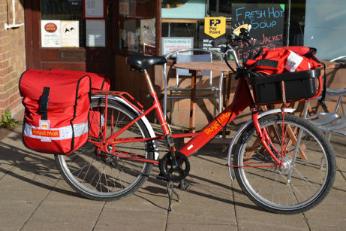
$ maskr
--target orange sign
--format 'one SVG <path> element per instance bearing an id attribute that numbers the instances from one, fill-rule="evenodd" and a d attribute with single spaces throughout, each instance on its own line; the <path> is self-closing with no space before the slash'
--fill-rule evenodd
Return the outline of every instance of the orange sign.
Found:
<path id="1" fill-rule="evenodd" d="M 50 130 L 36 129 L 32 129 L 32 135 L 43 137 L 57 138 L 60 137 L 60 131 L 58 130 Z"/>
<path id="2" fill-rule="evenodd" d="M 46 31 L 50 33 L 54 33 L 57 29 L 57 25 L 53 23 L 47 23 L 44 27 Z"/>
<path id="3" fill-rule="evenodd" d="M 222 113 L 214 122 L 210 124 L 210 126 L 204 130 L 205 134 L 210 135 L 217 132 L 221 129 L 221 124 L 222 126 L 224 125 L 229 121 L 231 114 L 231 112 L 224 112 L 226 113 Z"/>

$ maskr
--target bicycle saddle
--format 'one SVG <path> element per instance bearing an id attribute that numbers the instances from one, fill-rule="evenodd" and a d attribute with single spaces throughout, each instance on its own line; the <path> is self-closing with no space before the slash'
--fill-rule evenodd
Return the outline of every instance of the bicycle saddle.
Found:
<path id="1" fill-rule="evenodd" d="M 161 56 L 152 56 L 136 55 L 132 55 L 127 58 L 127 64 L 132 68 L 140 71 L 148 68 L 153 65 L 161 65 L 166 63 L 167 61 L 165 57 Z"/>

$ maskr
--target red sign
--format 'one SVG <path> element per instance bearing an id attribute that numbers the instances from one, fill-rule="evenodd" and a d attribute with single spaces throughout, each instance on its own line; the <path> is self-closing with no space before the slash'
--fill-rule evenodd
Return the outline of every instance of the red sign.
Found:
<path id="1" fill-rule="evenodd" d="M 56 32 L 57 30 L 57 25 L 53 23 L 47 23 L 44 27 L 47 32 L 52 33 Z"/>

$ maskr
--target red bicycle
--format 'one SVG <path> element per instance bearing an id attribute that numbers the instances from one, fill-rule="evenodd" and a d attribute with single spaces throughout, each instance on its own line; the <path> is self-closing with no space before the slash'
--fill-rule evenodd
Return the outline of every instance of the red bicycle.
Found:
<path id="1" fill-rule="evenodd" d="M 331 145 L 324 137 L 320 131 L 309 122 L 293 115 L 294 109 L 282 108 L 261 112 L 256 102 L 249 82 L 251 78 L 250 72 L 239 62 L 235 49 L 231 45 L 227 45 L 227 53 L 234 55 L 237 68 L 238 85 L 235 94 L 233 103 L 226 107 L 215 119 L 199 132 L 187 134 L 173 134 L 169 125 L 165 120 L 157 94 L 154 89 L 147 69 L 153 65 L 160 65 L 166 62 L 165 57 L 156 57 L 134 56 L 128 58 L 128 64 L 134 69 L 144 73 L 153 102 L 152 106 L 146 110 L 132 96 L 125 92 L 93 92 L 90 113 L 90 123 L 96 122 L 101 125 L 99 137 L 95 138 L 91 137 L 86 145 L 70 156 L 56 155 L 56 162 L 65 180 L 77 191 L 87 198 L 102 200 L 118 199 L 136 191 L 150 175 L 153 166 L 159 167 L 160 173 L 158 177 L 168 182 L 169 188 L 173 187 L 171 182 L 179 182 L 183 180 L 189 175 L 190 165 L 188 157 L 195 153 L 217 135 L 224 127 L 235 119 L 245 108 L 250 107 L 252 114 L 252 120 L 244 124 L 234 137 L 229 147 L 228 158 L 228 167 L 231 178 L 235 177 L 244 192 L 253 202 L 264 209 L 278 213 L 297 213 L 310 209 L 319 203 L 327 195 L 333 184 L 335 173 L 335 158 Z M 155 133 L 146 116 L 154 110 L 163 132 Z M 193 138 L 177 151 L 174 138 L 192 137 Z M 166 141 L 168 150 L 160 159 L 158 141 Z M 243 40 L 248 39 L 246 29 L 235 38 Z"/>

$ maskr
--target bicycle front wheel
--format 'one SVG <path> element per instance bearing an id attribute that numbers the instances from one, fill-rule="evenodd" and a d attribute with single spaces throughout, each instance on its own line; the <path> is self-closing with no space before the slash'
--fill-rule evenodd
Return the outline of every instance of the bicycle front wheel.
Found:
<path id="1" fill-rule="evenodd" d="M 269 211 L 277 213 L 297 213 L 305 211 L 315 206 L 327 195 L 333 184 L 335 175 L 335 157 L 332 149 L 329 143 L 323 136 L 321 132 L 309 122 L 300 118 L 290 115 L 285 115 L 283 124 L 281 114 L 266 116 L 260 119 L 260 125 L 268 134 L 272 142 L 272 146 L 276 151 L 277 157 L 283 161 L 283 166 L 277 166 L 267 152 L 262 146 L 254 127 L 252 126 L 245 130 L 239 139 L 239 143 L 233 157 L 233 162 L 236 178 L 241 188 L 254 203 Z"/>
<path id="2" fill-rule="evenodd" d="M 87 142 L 84 146 L 74 153 L 69 156 L 59 155 L 55 155 L 56 163 L 63 177 L 70 185 L 74 189 L 85 197 L 96 200 L 105 200 L 118 199 L 136 191 L 144 182 L 151 171 L 152 165 L 148 163 L 135 162 L 125 158 L 123 159 L 109 153 L 98 152 L 96 148 L 91 142 Z M 103 99 L 92 100 L 90 117 L 95 117 L 90 119 L 102 124 L 107 123 L 107 137 L 124 127 L 138 116 L 131 109 L 115 101 L 109 100 L 108 105 L 107 121 L 104 121 L 105 103 Z M 153 159 L 154 155 L 153 151 L 148 151 L 149 143 L 154 141 L 147 141 L 149 142 L 123 143 L 111 146 L 110 148 L 114 148 L 116 153 L 122 153 L 128 155 L 135 155 L 147 159 Z M 140 119 L 117 138 L 123 138 L 138 137 L 146 138 L 150 137 L 148 129 Z M 99 138 L 101 140 L 102 132 L 100 127 Z"/>

